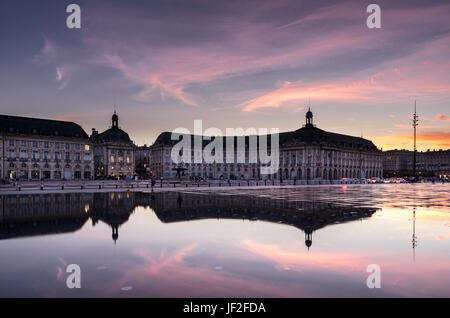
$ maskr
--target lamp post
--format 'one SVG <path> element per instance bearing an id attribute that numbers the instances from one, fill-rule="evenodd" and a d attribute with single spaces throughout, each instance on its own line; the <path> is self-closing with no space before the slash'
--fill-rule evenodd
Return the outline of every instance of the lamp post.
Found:
<path id="1" fill-rule="evenodd" d="M 416 144 L 416 128 L 418 125 L 418 117 L 419 117 L 416 112 L 416 100 L 415 102 L 415 106 L 414 110 L 413 121 L 412 125 L 414 130 L 414 143 L 413 162 L 413 173 L 414 179 L 416 176 L 416 151 L 417 153 Z"/>

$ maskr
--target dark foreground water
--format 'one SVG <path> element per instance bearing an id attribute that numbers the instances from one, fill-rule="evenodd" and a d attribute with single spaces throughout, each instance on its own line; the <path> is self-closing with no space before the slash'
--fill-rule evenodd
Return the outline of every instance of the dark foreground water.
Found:
<path id="1" fill-rule="evenodd" d="M 63 297 L 283 297 L 393 297 L 450 297 L 450 185 L 401 185 L 306 187 L 291 189 L 232 190 L 219 192 L 205 191 L 197 192 L 64 194 L 0 196 L 0 296 Z M 81 269 L 81 289 L 69 289 L 66 285 L 68 264 L 78 264 Z M 381 289 L 369 289 L 366 284 L 368 264 L 378 264 L 381 270 Z"/>

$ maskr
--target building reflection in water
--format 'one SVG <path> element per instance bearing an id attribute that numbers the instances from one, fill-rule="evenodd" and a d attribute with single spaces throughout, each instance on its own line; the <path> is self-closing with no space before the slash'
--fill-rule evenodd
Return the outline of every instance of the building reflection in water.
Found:
<path id="1" fill-rule="evenodd" d="M 0 196 L 0 240 L 32 236 L 74 232 L 82 228 L 89 218 L 94 226 L 101 220 L 112 228 L 112 238 L 115 243 L 119 239 L 119 227 L 127 222 L 134 211 L 137 207 L 150 207 L 154 212 L 159 220 L 164 223 L 183 222 L 206 219 L 238 219 L 279 223 L 293 226 L 304 232 L 305 244 L 309 249 L 312 244 L 313 232 L 328 225 L 356 220 L 372 216 L 378 209 L 355 206 L 340 206 L 332 203 L 314 201 L 306 197 L 296 201 L 275 200 L 265 197 L 237 195 L 230 196 L 211 193 L 206 194 L 169 192 L 152 194 L 136 192 L 111 193 L 26 195 L 6 196 Z"/>

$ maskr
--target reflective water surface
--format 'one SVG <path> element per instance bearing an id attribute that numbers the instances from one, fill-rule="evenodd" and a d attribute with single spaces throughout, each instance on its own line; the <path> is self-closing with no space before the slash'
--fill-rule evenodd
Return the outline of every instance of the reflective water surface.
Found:
<path id="1" fill-rule="evenodd" d="M 58 194 L 0 196 L 0 297 L 26 296 L 37 297 L 326 297 L 450 297 L 450 185 L 414 184 L 384 185 L 326 186 L 257 190 L 241 189 L 216 192 L 208 190 L 148 193 L 138 192 Z M 67 264 L 78 264 L 81 269 L 81 289 L 70 289 L 66 287 Z M 381 289 L 369 289 L 366 284 L 368 264 L 378 264 L 381 269 Z"/>

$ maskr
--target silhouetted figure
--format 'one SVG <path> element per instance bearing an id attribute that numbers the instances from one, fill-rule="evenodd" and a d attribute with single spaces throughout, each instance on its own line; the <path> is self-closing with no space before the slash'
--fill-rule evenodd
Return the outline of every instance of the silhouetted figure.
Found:
<path id="1" fill-rule="evenodd" d="M 181 208 L 183 200 L 180 195 L 177 197 L 177 202 L 178 208 Z"/>
<path id="2" fill-rule="evenodd" d="M 154 188 L 154 187 L 156 183 L 155 177 L 153 175 L 151 178 L 151 189 L 153 192 Z"/>

